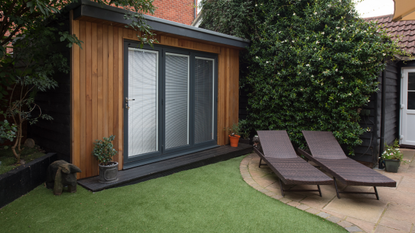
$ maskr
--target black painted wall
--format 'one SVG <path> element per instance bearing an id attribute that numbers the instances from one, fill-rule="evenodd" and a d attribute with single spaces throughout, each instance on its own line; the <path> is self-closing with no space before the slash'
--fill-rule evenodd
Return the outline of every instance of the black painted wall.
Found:
<path id="1" fill-rule="evenodd" d="M 58 82 L 58 87 L 47 91 L 48 92 L 38 92 L 35 98 L 35 102 L 41 107 L 43 113 L 47 114 L 53 117 L 53 121 L 40 120 L 34 125 L 28 126 L 28 137 L 33 138 L 38 145 L 48 152 L 54 152 L 58 154 L 58 159 L 63 159 L 70 162 L 71 138 L 71 103 L 70 99 L 71 95 L 71 87 L 70 72 L 64 73 L 59 72 L 54 75 L 54 79 Z M 70 30 L 69 19 L 69 14 L 65 14 L 59 17 L 59 21 L 52 23 L 58 27 L 58 22 L 65 23 L 59 27 L 59 30 Z M 67 60 L 68 66 L 70 65 L 70 48 L 66 47 L 66 43 L 56 44 L 56 49 L 60 51 Z"/>
<path id="2" fill-rule="evenodd" d="M 384 139 L 385 143 L 392 144 L 395 139 L 399 137 L 399 124 L 400 118 L 399 120 L 400 97 L 400 68 L 397 62 L 389 62 L 386 71 L 386 79 L 385 86 L 386 90 L 385 105 L 385 116 L 383 116 L 385 119 L 385 123 L 383 126 L 385 134 Z"/>
<path id="3" fill-rule="evenodd" d="M 355 154 L 352 158 L 356 160 L 369 163 L 372 167 L 376 166 L 382 149 L 381 144 L 385 142 L 390 145 L 398 137 L 399 131 L 399 113 L 400 91 L 400 67 L 398 61 L 388 61 L 387 67 L 385 71 L 380 73 L 378 77 L 379 87 L 379 91 L 371 96 L 370 101 L 367 106 L 365 106 L 361 112 L 361 118 L 360 125 L 364 128 L 369 128 L 369 131 L 360 136 L 363 141 L 362 145 L 355 147 Z M 385 98 L 382 98 L 383 88 L 385 88 Z M 382 140 L 382 129 L 384 132 L 384 137 Z M 382 117 L 384 121 L 382 126 Z M 384 79 L 386 83 L 382 83 Z M 381 110 L 383 106 L 385 109 Z"/>

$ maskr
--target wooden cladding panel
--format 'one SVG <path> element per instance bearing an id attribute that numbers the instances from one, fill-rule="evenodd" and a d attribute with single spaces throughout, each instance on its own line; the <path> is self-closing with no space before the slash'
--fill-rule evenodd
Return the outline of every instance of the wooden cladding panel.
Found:
<path id="1" fill-rule="evenodd" d="M 98 139 L 112 135 L 116 135 L 114 147 L 118 152 L 113 161 L 119 161 L 119 169 L 122 169 L 123 161 L 124 124 L 123 119 L 123 57 L 123 45 L 124 39 L 136 40 L 137 38 L 134 30 L 95 21 L 73 20 L 72 25 L 72 33 L 78 36 L 82 42 L 82 49 L 75 45 L 72 49 L 72 147 L 71 155 L 73 164 L 81 168 L 82 173 L 78 174 L 78 179 L 98 175 L 98 161 L 92 156 L 93 142 Z M 227 134 L 223 129 L 230 126 L 238 121 L 239 75 L 239 53 L 237 49 L 202 43 L 198 41 L 162 35 L 157 37 L 159 43 L 163 45 L 218 54 L 218 102 L 217 144 L 222 145 L 227 144 L 229 140 Z"/>
<path id="2" fill-rule="evenodd" d="M 86 66 L 86 50 L 84 49 L 80 49 L 79 66 L 80 66 L 79 73 L 79 81 L 80 91 L 79 95 L 80 99 L 80 118 L 78 119 L 86 119 L 86 110 L 87 102 L 85 93 L 87 92 L 86 89 L 87 88 L 86 81 L 86 73 L 80 71 L 84 71 Z M 81 120 L 83 121 L 80 121 L 80 142 L 85 142 L 87 139 L 87 129 L 86 131 L 87 126 L 87 122 L 85 120 Z M 84 22 L 79 22 L 80 28 L 79 34 L 80 32 L 80 37 L 85 38 L 86 36 L 86 23 Z M 80 153 L 86 151 L 87 151 L 87 145 L 84 143 L 80 143 Z M 85 166 L 87 166 L 87 162 L 84 157 L 77 158 L 81 160 L 81 164 L 85 164 Z M 87 169 L 85 169 L 86 167 L 84 169 L 80 169 L 86 173 L 87 173 Z"/>
<path id="3" fill-rule="evenodd" d="M 114 158 L 119 164 L 119 169 L 122 169 L 122 154 L 123 150 L 122 145 L 123 138 L 122 123 L 123 111 L 121 103 L 123 94 L 122 83 L 122 39 L 118 31 L 122 29 L 107 25 L 75 20 L 72 24 L 73 33 L 77 35 L 82 42 L 82 50 L 77 45 L 72 48 L 72 119 L 72 162 L 76 165 L 81 168 L 82 172 L 77 177 L 82 178 L 98 175 L 98 161 L 92 156 L 93 142 L 98 139 L 112 135 L 117 135 L 113 146 L 120 152 Z"/>

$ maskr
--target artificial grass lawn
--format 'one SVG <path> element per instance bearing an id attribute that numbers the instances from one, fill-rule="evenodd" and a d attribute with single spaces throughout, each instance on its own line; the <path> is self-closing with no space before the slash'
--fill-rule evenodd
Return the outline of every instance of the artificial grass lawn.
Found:
<path id="1" fill-rule="evenodd" d="M 255 190 L 243 181 L 239 172 L 239 167 L 242 157 L 226 161 L 183 172 L 133 185 L 116 188 L 94 193 L 88 191 L 79 185 L 77 193 L 73 194 L 65 192 L 60 196 L 54 196 L 51 191 L 41 185 L 28 194 L 14 201 L 0 210 L 0 222 L 1 232 L 262 232 L 347 232 L 342 227 L 321 218 L 282 203 Z"/>
<path id="2" fill-rule="evenodd" d="M 0 149 L 0 162 L 1 160 L 0 169 L 0 174 L 3 174 L 17 167 L 16 163 L 16 159 L 13 154 L 11 147 L 9 147 L 6 149 L 4 148 Z M 32 161 L 37 158 L 41 157 L 45 155 L 46 154 L 37 147 L 33 147 L 35 148 L 23 148 L 22 152 L 21 153 L 21 159 L 22 159 L 27 163 Z"/>

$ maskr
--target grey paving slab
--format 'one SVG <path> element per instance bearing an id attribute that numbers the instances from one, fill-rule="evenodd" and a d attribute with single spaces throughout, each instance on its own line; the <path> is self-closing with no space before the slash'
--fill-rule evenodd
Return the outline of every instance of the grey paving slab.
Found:
<path id="1" fill-rule="evenodd" d="M 317 193 L 304 193 L 286 192 L 285 197 L 282 197 L 277 177 L 273 173 L 267 166 L 262 166 L 258 168 L 259 157 L 253 153 L 244 158 L 241 164 L 241 174 L 244 180 L 254 188 L 273 198 L 277 199 L 286 204 L 327 219 L 338 224 L 350 232 L 415 232 L 415 150 L 403 149 L 404 154 L 404 158 L 408 163 L 400 167 L 398 173 L 389 173 L 375 168 L 376 171 L 389 177 L 397 182 L 397 188 L 385 187 L 378 187 L 378 191 L 381 199 L 377 201 L 374 195 L 353 195 L 341 194 L 341 199 L 337 199 L 334 187 L 330 185 L 321 186 L 323 198 L 315 194 Z M 351 187 L 338 183 L 340 189 L 350 190 L 373 191 L 373 187 Z M 290 189 L 304 188 L 305 187 L 284 187 Z M 314 188 L 310 186 L 306 188 Z"/>

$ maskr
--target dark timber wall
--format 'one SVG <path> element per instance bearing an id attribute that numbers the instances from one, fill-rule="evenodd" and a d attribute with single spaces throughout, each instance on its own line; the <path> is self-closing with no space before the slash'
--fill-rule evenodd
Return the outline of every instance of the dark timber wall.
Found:
<path id="1" fill-rule="evenodd" d="M 399 131 L 399 120 L 400 86 L 400 68 L 397 62 L 389 61 L 385 71 L 380 73 L 378 77 L 379 87 L 379 91 L 371 96 L 370 101 L 367 106 L 365 106 L 361 112 L 361 118 L 360 125 L 364 128 L 369 128 L 369 132 L 364 133 L 361 137 L 363 141 L 362 145 L 355 147 L 355 154 L 354 159 L 360 161 L 370 163 L 373 168 L 377 164 L 378 158 L 384 147 L 380 146 L 384 143 L 391 144 L 398 137 Z M 382 130 L 384 136 L 382 137 Z"/>
<path id="2" fill-rule="evenodd" d="M 385 72 L 386 78 L 385 87 L 386 91 L 385 102 L 385 116 L 384 114 L 385 121 L 383 126 L 384 130 L 384 142 L 388 144 L 392 144 L 395 139 L 399 137 L 399 117 L 400 95 L 400 69 L 397 62 L 389 62 Z"/>
<path id="3" fill-rule="evenodd" d="M 378 110 L 380 109 L 381 103 L 378 99 L 380 92 L 372 94 L 370 101 L 367 106 L 363 107 L 360 113 L 361 120 L 360 124 L 362 128 L 368 129 L 369 130 L 360 137 L 363 141 L 361 145 L 354 148 L 356 154 L 352 158 L 356 160 L 371 163 L 373 167 L 377 160 L 377 156 L 379 149 L 378 145 L 379 145 L 378 139 L 380 134 L 380 129 L 379 125 L 380 121 L 378 121 L 377 116 L 379 115 Z M 381 75 L 379 75 L 379 79 L 381 79 Z"/>
<path id="4" fill-rule="evenodd" d="M 70 103 L 71 90 L 70 73 L 65 73 L 59 72 L 54 74 L 54 78 L 58 83 L 58 87 L 54 89 L 51 89 L 46 92 L 38 92 L 35 98 L 35 102 L 41 107 L 43 113 L 47 114 L 53 117 L 53 121 L 40 120 L 34 125 L 28 126 L 28 137 L 33 138 L 38 145 L 48 152 L 54 152 L 58 154 L 58 159 L 64 159 L 70 162 L 70 154 L 71 150 L 69 141 L 71 141 L 70 134 L 71 130 L 70 126 L 71 102 Z M 69 30 L 69 19 L 68 14 L 62 14 L 55 23 L 59 30 Z M 66 47 L 66 43 L 60 43 L 55 46 L 67 60 L 68 65 L 69 67 L 70 55 L 70 49 Z M 58 22 L 64 23 L 58 27 Z"/>

